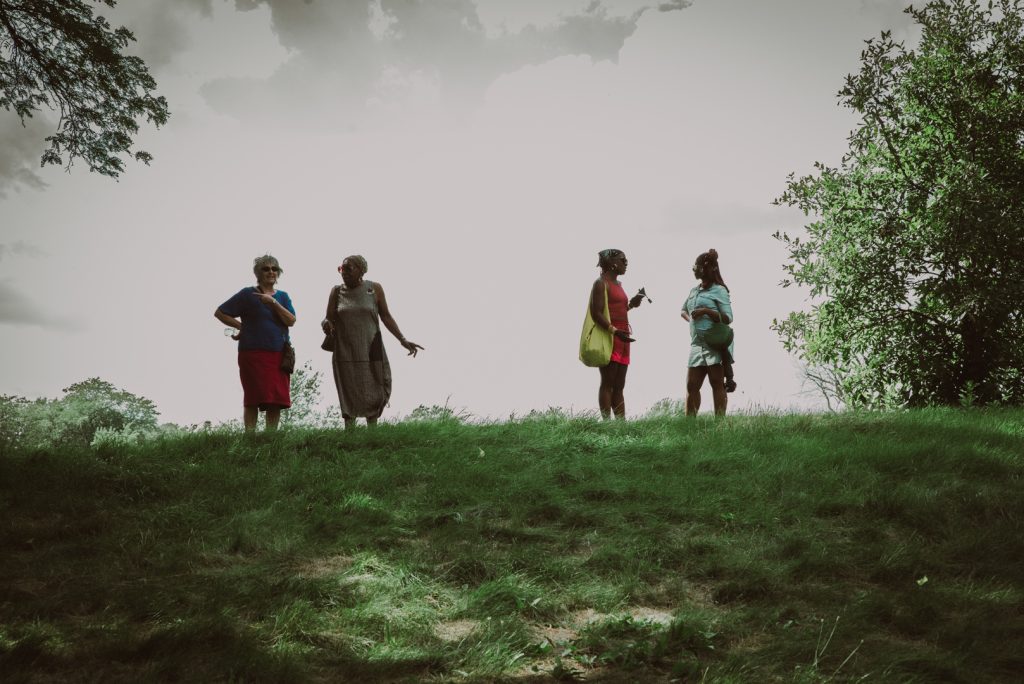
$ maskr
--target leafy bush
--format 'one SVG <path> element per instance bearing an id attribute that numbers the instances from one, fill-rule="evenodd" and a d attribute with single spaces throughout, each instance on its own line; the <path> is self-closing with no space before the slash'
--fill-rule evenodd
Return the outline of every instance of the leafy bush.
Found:
<path id="1" fill-rule="evenodd" d="M 63 398 L 50 400 L 45 398 L 31 400 L 15 396 L 0 396 L 0 445 L 7 447 L 42 448 L 52 446 L 63 447 L 92 445 L 99 435 L 99 441 L 109 443 L 113 439 L 136 441 L 143 436 L 157 431 L 158 411 L 152 401 L 118 388 L 99 378 L 91 378 L 65 388 Z"/>

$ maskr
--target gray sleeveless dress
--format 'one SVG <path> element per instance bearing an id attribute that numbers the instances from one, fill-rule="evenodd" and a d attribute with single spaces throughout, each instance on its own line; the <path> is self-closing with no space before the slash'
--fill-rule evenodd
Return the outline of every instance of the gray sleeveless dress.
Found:
<path id="1" fill-rule="evenodd" d="M 349 289 L 343 284 L 338 287 L 337 296 L 335 345 L 333 355 L 333 370 L 342 414 L 344 418 L 367 417 L 379 417 L 388 403 L 392 388 L 391 370 L 382 340 L 378 309 L 375 297 L 375 283 L 364 280 L 357 288 Z"/>

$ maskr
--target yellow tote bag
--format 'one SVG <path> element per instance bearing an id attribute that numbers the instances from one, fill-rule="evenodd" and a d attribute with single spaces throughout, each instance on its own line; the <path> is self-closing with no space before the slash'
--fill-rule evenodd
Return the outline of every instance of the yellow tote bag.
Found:
<path id="1" fill-rule="evenodd" d="M 589 299 L 581 335 L 579 357 L 583 364 L 589 367 L 603 367 L 610 363 L 613 346 L 613 340 L 610 332 L 598 326 L 592 317 Z M 604 316 L 606 320 L 610 321 L 607 286 L 605 286 Z"/>

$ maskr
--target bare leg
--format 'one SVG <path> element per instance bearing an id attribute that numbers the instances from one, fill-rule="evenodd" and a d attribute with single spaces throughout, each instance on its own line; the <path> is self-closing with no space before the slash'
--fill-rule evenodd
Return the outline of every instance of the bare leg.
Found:
<path id="1" fill-rule="evenodd" d="M 623 393 L 626 372 L 628 366 L 615 362 L 611 362 L 607 365 L 599 368 L 601 376 L 601 383 L 599 389 L 599 403 L 602 419 L 607 420 L 611 418 L 613 411 L 617 418 L 624 418 L 625 412 Z"/>
<path id="2" fill-rule="evenodd" d="M 277 429 L 280 421 L 281 409 L 277 408 L 270 409 L 268 408 L 265 412 L 265 422 L 266 420 L 265 430 L 272 431 Z"/>
<path id="3" fill-rule="evenodd" d="M 708 367 L 708 378 L 712 389 L 714 405 L 714 409 L 716 416 L 724 416 L 727 408 L 728 396 L 725 385 L 724 370 L 721 364 L 718 364 Z"/>
<path id="4" fill-rule="evenodd" d="M 250 432 L 255 430 L 258 418 L 258 407 L 254 406 L 244 406 L 243 419 L 245 430 Z"/>
<path id="5" fill-rule="evenodd" d="M 614 374 L 611 363 L 607 365 L 599 368 L 601 381 L 600 383 L 598 396 L 600 412 L 603 420 L 607 420 L 611 418 L 612 406 L 612 398 L 614 382 Z"/>
<path id="6" fill-rule="evenodd" d="M 686 388 L 686 414 L 689 416 L 696 416 L 699 410 L 701 402 L 700 391 L 707 373 L 707 366 L 696 366 L 688 368 Z"/>
<path id="7" fill-rule="evenodd" d="M 617 366 L 613 386 L 611 400 L 614 413 L 616 418 L 621 420 L 626 418 L 625 417 L 624 387 L 628 365 L 620 364 L 614 364 Z"/>

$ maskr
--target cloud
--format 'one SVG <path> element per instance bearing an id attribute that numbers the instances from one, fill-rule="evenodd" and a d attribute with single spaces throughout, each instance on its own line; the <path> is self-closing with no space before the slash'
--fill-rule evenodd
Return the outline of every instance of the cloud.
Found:
<path id="1" fill-rule="evenodd" d="M 81 322 L 68 318 L 48 314 L 36 303 L 16 286 L 14 278 L 2 278 L 0 282 L 0 324 L 32 326 L 69 331 L 81 330 L 82 326 Z M 0 263 L 11 257 L 24 257 L 36 259 L 48 256 L 44 250 L 33 244 L 21 240 L 8 244 L 0 243 Z"/>
<path id="2" fill-rule="evenodd" d="M 82 323 L 72 319 L 50 315 L 46 313 L 28 296 L 15 286 L 11 278 L 0 279 L 0 324 L 32 326 L 68 331 L 74 331 L 82 329 Z"/>
<path id="3" fill-rule="evenodd" d="M 158 70 L 168 65 L 180 53 L 187 49 L 191 44 L 189 32 L 188 19 L 197 15 L 207 18 L 212 16 L 213 0 L 153 0 L 149 2 L 120 2 L 111 10 L 107 8 L 112 24 L 125 26 L 132 31 L 137 40 L 127 48 L 131 53 L 144 59 L 151 70 Z"/>
<path id="4" fill-rule="evenodd" d="M 0 243 L 0 262 L 2 262 L 5 256 L 9 254 L 14 255 L 27 256 L 33 258 L 41 258 L 47 256 L 46 252 L 37 246 L 19 240 L 10 245 Z"/>
<path id="5" fill-rule="evenodd" d="M 291 56 L 269 79 L 227 78 L 208 82 L 201 91 L 214 109 L 242 120 L 288 121 L 290 125 L 328 125 L 342 128 L 364 124 L 380 112 L 376 105 L 408 99 L 432 98 L 455 111 L 476 105 L 495 79 L 530 65 L 541 64 L 563 56 L 582 55 L 597 61 L 616 61 L 626 40 L 636 31 L 640 18 L 648 11 L 674 12 L 691 4 L 686 0 L 647 4 L 626 15 L 615 14 L 596 0 L 585 8 L 540 26 L 531 23 L 516 31 L 489 32 L 480 19 L 474 0 L 369 0 L 349 2 L 325 2 L 285 0 L 235 0 L 240 11 L 269 7 L 273 31 Z"/>
<path id="6" fill-rule="evenodd" d="M 6 197 L 10 189 L 19 190 L 24 187 L 39 190 L 47 186 L 35 170 L 40 167 L 40 158 L 46 146 L 44 138 L 53 133 L 55 127 L 39 114 L 30 118 L 26 118 L 23 125 L 15 113 L 4 110 L 0 112 L 0 198 Z"/>

